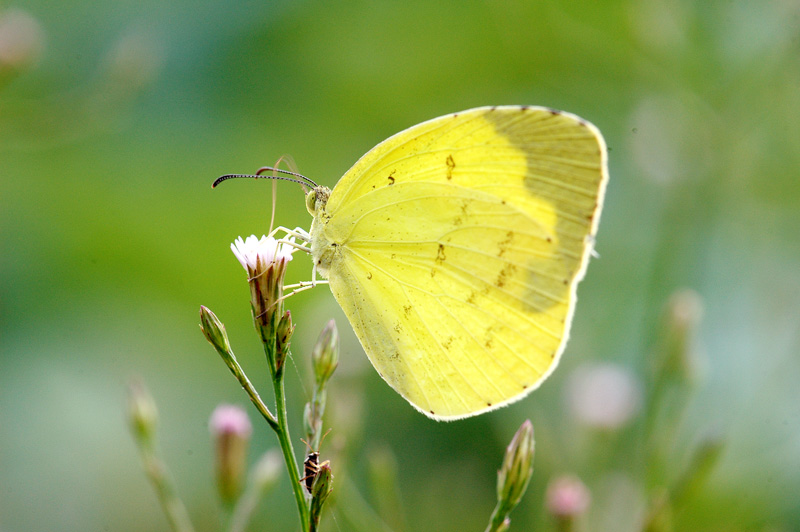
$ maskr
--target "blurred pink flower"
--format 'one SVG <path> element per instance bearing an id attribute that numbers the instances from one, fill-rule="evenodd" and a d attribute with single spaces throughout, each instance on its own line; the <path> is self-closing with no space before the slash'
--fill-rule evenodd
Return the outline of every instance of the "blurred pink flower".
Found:
<path id="1" fill-rule="evenodd" d="M 22 9 L 12 8 L 0 13 L 0 69 L 7 68 L 20 69 L 34 63 L 42 54 L 45 44 L 45 37 L 44 32 L 38 20 Z"/>
<path id="2" fill-rule="evenodd" d="M 234 405 L 221 404 L 214 409 L 209 422 L 209 428 L 212 435 L 216 436 L 226 434 L 231 434 L 248 439 L 252 432 L 252 425 L 246 413 L 242 407 Z"/>
<path id="3" fill-rule="evenodd" d="M 567 388 L 567 403 L 571 412 L 579 422 L 595 428 L 606 429 L 617 429 L 630 421 L 640 408 L 642 395 L 639 383 L 634 375 L 624 367 L 609 363 L 581 366 L 571 374 Z"/>
<path id="4" fill-rule="evenodd" d="M 546 506 L 549 513 L 558 518 L 571 518 L 583 514 L 588 509 L 591 499 L 590 492 L 583 482 L 578 478 L 572 475 L 563 475 L 552 480 L 548 486 L 546 496 Z"/>

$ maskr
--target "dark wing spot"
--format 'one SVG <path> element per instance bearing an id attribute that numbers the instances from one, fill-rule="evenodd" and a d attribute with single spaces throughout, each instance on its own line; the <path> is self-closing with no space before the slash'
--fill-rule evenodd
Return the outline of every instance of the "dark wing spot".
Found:
<path id="1" fill-rule="evenodd" d="M 395 182 L 395 179 L 392 175 L 388 176 L 388 181 L 389 181 L 388 185 L 392 186 Z"/>
<path id="2" fill-rule="evenodd" d="M 438 245 L 437 256 L 435 262 L 438 264 L 442 264 L 445 260 L 446 259 L 444 251 L 444 247 L 443 243 Z"/>
<path id="3" fill-rule="evenodd" d="M 502 257 L 506 252 L 513 240 L 514 235 L 513 231 L 508 231 L 506 235 L 505 239 L 498 244 L 498 257 Z"/>
<path id="4" fill-rule="evenodd" d="M 530 108 L 530 106 L 526 105 L 525 105 L 521 107 L 521 110 L 524 111 L 528 111 Z"/>
<path id="5" fill-rule="evenodd" d="M 487 407 L 491 407 L 492 405 L 492 403 L 490 402 L 485 403 L 487 404 Z"/>
<path id="6" fill-rule="evenodd" d="M 485 338 L 484 345 L 486 349 L 492 349 L 494 338 L 494 326 L 489 326 L 486 330 L 485 334 Z"/>
<path id="7" fill-rule="evenodd" d="M 371 272 L 367 272 L 367 275 L 366 276 L 368 280 L 371 280 L 372 279 L 372 275 Z"/>
<path id="8" fill-rule="evenodd" d="M 495 282 L 495 286 L 498 288 L 502 288 L 506 283 L 509 277 L 515 273 L 517 266 L 514 264 L 509 263 L 499 272 L 498 277 Z"/>
<path id="9" fill-rule="evenodd" d="M 447 172 L 446 177 L 448 181 L 452 179 L 453 175 L 452 174 L 454 169 L 456 165 L 452 156 L 450 153 L 446 159 Z"/>

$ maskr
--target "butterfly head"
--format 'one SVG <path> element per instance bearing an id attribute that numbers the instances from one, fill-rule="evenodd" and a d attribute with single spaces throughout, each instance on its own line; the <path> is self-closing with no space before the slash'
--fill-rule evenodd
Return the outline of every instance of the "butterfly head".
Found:
<path id="1" fill-rule="evenodd" d="M 307 193 L 306 198 L 306 206 L 308 211 L 312 216 L 316 217 L 319 212 L 324 208 L 330 195 L 331 191 L 328 187 L 322 186 L 316 186 Z"/>

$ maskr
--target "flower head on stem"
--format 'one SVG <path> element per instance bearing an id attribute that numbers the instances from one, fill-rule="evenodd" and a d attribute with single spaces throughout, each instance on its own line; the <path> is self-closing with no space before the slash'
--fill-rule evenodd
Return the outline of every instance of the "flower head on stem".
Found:
<path id="1" fill-rule="evenodd" d="M 283 374 L 284 362 L 289 353 L 289 342 L 294 330 L 290 313 L 284 311 L 283 303 L 284 278 L 287 265 L 297 247 L 293 237 L 283 240 L 278 240 L 271 236 L 262 236 L 260 239 L 253 235 L 244 240 L 240 237 L 231 245 L 231 249 L 247 273 L 251 294 L 251 306 L 254 325 L 260 336 L 270 371 L 275 397 L 276 408 L 275 423 L 270 425 L 276 432 L 286 464 L 304 532 L 308 531 L 309 521 L 309 513 L 308 504 L 301 483 L 296 459 L 289 434 Z"/>
<path id="2" fill-rule="evenodd" d="M 223 502 L 228 505 L 235 503 L 242 489 L 244 482 L 246 465 L 247 449 L 252 431 L 252 425 L 245 411 L 239 406 L 222 404 L 218 406 L 213 412 L 209 422 L 209 428 L 216 447 L 216 467 L 218 491 Z"/>
<path id="3" fill-rule="evenodd" d="M 247 273 L 251 291 L 251 306 L 255 326 L 261 337 L 263 342 L 275 342 L 278 321 L 283 315 L 282 300 L 286 266 L 296 248 L 292 245 L 295 239 L 281 241 L 269 236 L 263 236 L 259 239 L 254 234 L 244 240 L 240 237 L 231 245 L 231 249 Z M 278 360 L 270 360 L 271 369 L 274 375 L 279 369 Z"/>
<path id="4" fill-rule="evenodd" d="M 578 477 L 571 475 L 562 475 L 551 481 L 547 489 L 546 498 L 546 505 L 548 512 L 556 521 L 558 530 L 569 531 L 576 529 L 576 520 L 587 511 L 591 500 L 590 492 L 583 482 Z"/>

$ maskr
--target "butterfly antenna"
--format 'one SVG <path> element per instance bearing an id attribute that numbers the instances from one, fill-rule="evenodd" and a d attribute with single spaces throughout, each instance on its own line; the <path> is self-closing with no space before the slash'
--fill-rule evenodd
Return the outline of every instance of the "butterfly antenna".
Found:
<path id="1" fill-rule="evenodd" d="M 306 186 L 317 187 L 318 185 L 311 179 L 297 172 L 277 168 L 277 166 L 283 159 L 288 158 L 291 164 L 294 165 L 293 161 L 287 156 L 282 156 L 277 162 L 275 166 L 267 166 L 259 168 L 255 174 L 228 174 L 221 176 L 214 181 L 211 188 L 214 188 L 224 181 L 237 178 L 248 178 L 257 179 L 262 178 L 276 180 L 284 180 L 297 183 L 304 187 Z M 293 176 L 300 179 L 295 179 L 288 177 L 276 175 L 277 173 Z M 272 172 L 272 175 L 264 175 L 265 172 Z"/>
<path id="2" fill-rule="evenodd" d="M 314 181 L 307 177 L 297 172 L 282 169 L 276 167 L 280 161 L 289 156 L 282 156 L 278 161 L 275 166 L 267 166 L 260 168 L 256 173 L 256 175 L 262 175 L 264 172 L 271 171 L 274 173 L 279 173 L 293 176 L 299 178 L 304 181 L 308 185 L 314 187 L 318 186 Z M 292 166 L 294 166 L 293 160 L 289 159 Z"/>
<path id="3" fill-rule="evenodd" d="M 317 187 L 317 185 L 312 183 L 314 182 L 305 177 L 306 181 L 303 181 L 287 177 L 277 176 L 272 176 L 253 174 L 226 174 L 216 179 L 212 185 L 212 188 L 216 188 L 221 183 L 230 179 L 242 178 L 259 179 L 266 179 L 283 180 L 297 183 L 304 187 L 309 186 Z"/>

